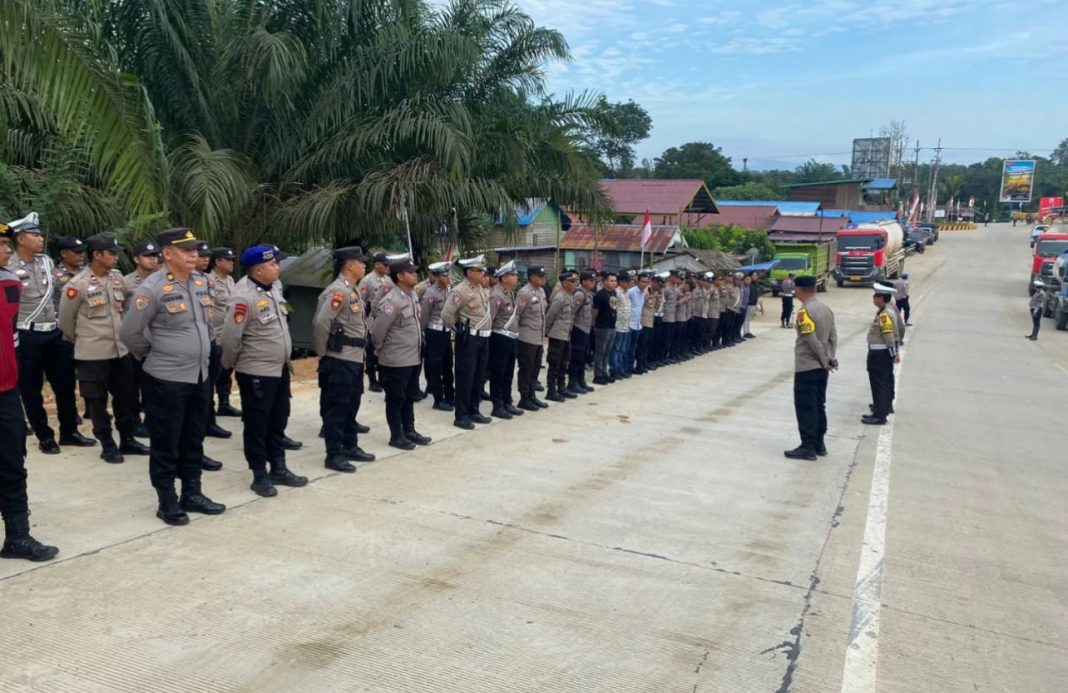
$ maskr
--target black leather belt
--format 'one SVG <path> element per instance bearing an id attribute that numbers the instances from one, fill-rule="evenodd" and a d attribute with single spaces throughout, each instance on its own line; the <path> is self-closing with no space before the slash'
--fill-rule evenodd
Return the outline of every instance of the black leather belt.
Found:
<path id="1" fill-rule="evenodd" d="M 345 346 L 352 347 L 361 348 L 366 346 L 367 342 L 366 338 L 346 337 L 342 337 L 342 344 Z"/>

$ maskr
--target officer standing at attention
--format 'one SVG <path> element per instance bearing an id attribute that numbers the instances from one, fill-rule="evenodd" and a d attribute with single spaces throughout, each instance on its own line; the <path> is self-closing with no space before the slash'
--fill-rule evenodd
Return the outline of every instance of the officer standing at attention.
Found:
<path id="1" fill-rule="evenodd" d="M 590 333 L 592 329 L 592 299 L 597 285 L 597 274 L 586 268 L 579 275 L 579 285 L 572 296 L 573 308 L 573 321 L 570 339 L 570 353 L 567 391 L 577 395 L 588 394 L 595 390 L 586 383 L 585 372 L 586 358 Z"/>
<path id="2" fill-rule="evenodd" d="M 82 240 L 71 236 L 59 236 L 53 244 L 60 260 L 55 267 L 55 285 L 53 293 L 53 300 L 58 311 L 59 302 L 66 284 L 71 279 L 83 269 L 85 264 L 86 245 Z"/>
<path id="3" fill-rule="evenodd" d="M 452 411 L 454 404 L 453 356 L 450 332 L 442 320 L 442 312 L 448 297 L 451 276 L 451 265 L 447 262 L 440 262 L 429 265 L 428 283 L 420 299 L 421 317 L 424 326 L 425 344 L 425 372 L 427 383 L 427 392 L 433 397 L 433 409 L 441 411 Z"/>
<path id="4" fill-rule="evenodd" d="M 803 305 L 798 311 L 796 321 L 797 339 L 795 345 L 794 405 L 801 442 L 797 448 L 783 452 L 787 458 L 813 460 L 827 454 L 825 439 L 827 428 L 826 405 L 826 392 L 829 373 L 837 369 L 836 350 L 838 341 L 833 311 L 816 298 L 816 277 L 804 276 L 796 280 L 795 293 Z"/>
<path id="5" fill-rule="evenodd" d="M 782 307 L 780 321 L 782 329 L 792 327 L 791 322 L 793 311 L 793 306 L 795 291 L 795 273 L 789 273 L 787 278 L 780 283 L 780 294 L 782 302 Z"/>
<path id="6" fill-rule="evenodd" d="M 456 346 L 455 367 L 456 381 L 454 426 L 467 430 L 474 429 L 474 423 L 487 424 L 491 422 L 490 418 L 480 414 L 479 409 L 482 387 L 488 362 L 492 318 L 489 308 L 489 292 L 482 286 L 485 269 L 485 256 L 479 257 L 457 261 L 465 270 L 465 279 L 450 292 L 448 300 L 442 311 L 442 320 L 445 327 L 456 330 Z"/>
<path id="7" fill-rule="evenodd" d="M 1032 341 L 1037 341 L 1042 319 L 1043 308 L 1045 303 L 1045 294 L 1042 290 L 1046 284 L 1036 281 L 1035 286 L 1038 290 L 1032 295 L 1029 301 L 1029 310 L 1032 320 L 1032 331 L 1030 335 L 1025 335 L 1025 337 Z"/>
<path id="8" fill-rule="evenodd" d="M 303 487 L 309 482 L 306 477 L 296 475 L 286 467 L 284 439 L 290 412 L 291 342 L 284 301 L 274 286 L 280 272 L 279 260 L 285 256 L 273 245 L 259 245 L 245 250 L 240 258 L 247 274 L 236 284 L 221 336 L 221 360 L 223 368 L 234 368 L 242 400 L 243 442 L 245 458 L 254 477 L 249 489 L 263 497 L 277 496 L 276 485 Z"/>
<path id="9" fill-rule="evenodd" d="M 572 271 L 566 270 L 558 276 L 558 286 L 562 288 L 555 295 L 548 308 L 545 319 L 548 342 L 547 360 L 548 364 L 548 400 L 560 402 L 577 398 L 578 394 L 567 390 L 567 376 L 570 357 L 570 336 L 572 331 L 574 315 L 574 297 L 578 284 L 578 274 Z"/>
<path id="10" fill-rule="evenodd" d="M 676 363 L 675 355 L 676 345 L 676 323 L 677 305 L 681 293 L 678 288 L 679 281 L 678 270 L 670 270 L 663 290 L 663 301 L 662 306 L 664 331 L 663 354 L 665 363 Z"/>
<path id="11" fill-rule="evenodd" d="M 127 301 L 129 301 L 132 293 L 142 281 L 159 269 L 160 259 L 160 250 L 158 245 L 150 241 L 137 243 L 133 247 L 133 259 L 135 266 L 134 271 L 123 276 L 123 285 Z"/>
<path id="12" fill-rule="evenodd" d="M 488 365 L 491 398 L 493 405 L 491 416 L 507 420 L 523 414 L 523 410 L 513 406 L 512 388 L 517 359 L 517 315 L 516 290 L 518 283 L 518 273 L 514 261 L 510 261 L 496 271 L 497 281 L 490 294 L 490 308 L 492 324 Z"/>
<path id="13" fill-rule="evenodd" d="M 349 461 L 372 462 L 376 457 L 359 448 L 356 421 L 363 392 L 363 361 L 366 353 L 367 331 L 364 307 L 357 288 L 365 273 L 366 258 L 360 246 L 339 248 L 334 254 L 337 277 L 320 295 L 312 327 L 314 349 L 320 357 L 319 366 L 323 427 L 326 450 L 325 466 L 329 469 L 350 473 L 357 470 Z"/>
<path id="14" fill-rule="evenodd" d="M 420 394 L 419 373 L 422 333 L 419 311 L 419 300 L 414 291 L 418 278 L 417 269 L 408 259 L 390 264 L 391 289 L 378 303 L 372 333 L 380 370 L 380 381 L 385 394 L 386 419 L 390 430 L 390 446 L 410 451 L 417 445 L 429 445 L 431 438 L 420 434 L 415 427 L 414 403 Z"/>
<path id="15" fill-rule="evenodd" d="M 12 230 L 5 224 L 0 224 L 0 442 L 0 508 L 5 527 L 5 539 L 0 550 L 0 558 L 17 558 L 38 562 L 50 560 L 59 553 L 56 547 L 44 545 L 30 535 L 27 486 L 24 412 L 18 390 L 18 363 L 16 355 L 18 336 L 15 325 L 20 309 L 21 279 L 6 268 L 12 254 L 11 243 Z"/>
<path id="16" fill-rule="evenodd" d="M 909 302 L 909 293 L 910 289 L 909 276 L 908 272 L 902 272 L 899 277 L 894 283 L 893 287 L 895 290 L 895 302 L 897 310 L 903 316 L 905 325 L 911 326 L 910 318 L 911 310 Z"/>
<path id="17" fill-rule="evenodd" d="M 877 310 L 867 335 L 868 352 L 867 357 L 867 368 L 873 400 L 872 413 L 861 417 L 862 423 L 873 425 L 883 425 L 891 411 L 893 403 L 893 365 L 901 362 L 898 347 L 898 331 L 893 314 L 888 308 L 888 304 L 893 300 L 893 287 L 877 283 L 874 286 L 873 302 Z"/>
<path id="18" fill-rule="evenodd" d="M 136 388 L 129 351 L 120 339 L 123 315 L 126 306 L 121 274 L 116 268 L 121 247 L 114 235 L 98 234 L 86 240 L 90 265 L 67 282 L 60 302 L 59 321 L 64 337 L 73 344 L 76 372 L 81 393 L 87 403 L 94 434 L 102 445 L 101 459 L 109 463 L 122 463 L 125 454 L 148 455 L 150 450 L 135 439 L 136 413 Z M 109 392 L 111 394 L 116 426 L 120 435 L 120 447 L 115 444 L 107 406 Z"/>
<path id="19" fill-rule="evenodd" d="M 545 319 L 545 293 L 543 288 L 546 281 L 546 269 L 540 266 L 532 266 L 527 269 L 528 283 L 517 293 L 518 333 L 518 351 L 517 355 L 518 371 L 519 408 L 529 411 L 536 411 L 543 408 L 548 408 L 548 404 L 537 398 L 535 389 L 542 362 Z"/>
<path id="20" fill-rule="evenodd" d="M 209 377 L 211 300 L 205 278 L 195 272 L 198 241 L 189 227 L 161 231 L 158 241 L 163 250 L 164 268 L 143 280 L 135 290 L 132 308 L 125 313 L 120 337 L 134 358 L 143 361 L 146 420 L 150 435 L 149 474 L 159 500 L 156 516 L 171 526 L 189 523 L 188 511 L 220 515 L 226 507 L 212 501 L 202 493 L 201 483 L 204 436 L 211 393 Z M 176 476 L 182 480 L 181 498 L 176 497 L 174 485 Z"/>
<path id="21" fill-rule="evenodd" d="M 211 250 L 212 261 L 208 278 L 213 284 L 214 291 L 213 302 L 213 325 L 216 345 L 220 338 L 225 319 L 236 284 L 232 275 L 234 270 L 236 257 L 234 251 L 228 247 L 216 247 Z M 218 376 L 214 379 L 214 386 L 218 401 L 217 416 L 241 417 L 241 411 L 232 406 L 229 401 L 232 391 L 232 370 L 222 368 L 220 359 Z"/>
<path id="22" fill-rule="evenodd" d="M 215 302 L 216 296 L 215 282 L 209 274 L 212 253 L 207 243 L 202 241 L 197 248 L 198 253 L 196 272 L 204 275 L 211 300 L 211 352 L 209 364 L 209 377 L 213 390 L 222 370 L 221 363 L 221 348 L 219 342 L 221 335 L 221 326 L 225 316 L 224 312 L 221 319 L 217 319 L 219 312 Z M 208 423 L 206 429 L 206 436 L 225 439 L 230 438 L 232 433 L 218 425 L 213 401 L 209 401 L 208 414 Z M 204 461 L 204 469 L 214 471 L 221 469 L 222 463 L 205 456 Z"/>
<path id="23" fill-rule="evenodd" d="M 372 272 L 366 275 L 360 283 L 358 289 L 365 304 L 365 308 L 368 319 L 372 320 L 376 317 L 377 305 L 384 295 L 394 286 L 390 274 L 390 262 L 389 255 L 385 252 L 376 252 L 373 257 L 374 262 Z M 373 345 L 369 344 L 365 360 L 365 369 L 368 379 L 370 392 L 382 392 L 377 366 L 377 359 Z"/>
<path id="24" fill-rule="evenodd" d="M 18 277 L 22 285 L 19 313 L 16 324 L 19 335 L 19 388 L 29 421 L 38 439 L 40 451 L 47 454 L 59 454 L 61 445 L 88 447 L 96 444 L 96 440 L 81 435 L 77 429 L 77 411 L 75 399 L 75 376 L 73 352 L 59 329 L 54 298 L 55 275 L 52 260 L 41 252 L 44 245 L 37 213 L 30 213 L 27 217 L 9 223 L 10 232 L 14 235 L 15 250 L 6 267 Z M 58 445 L 43 405 L 42 388 L 46 377 L 55 397 L 60 433 Z"/>

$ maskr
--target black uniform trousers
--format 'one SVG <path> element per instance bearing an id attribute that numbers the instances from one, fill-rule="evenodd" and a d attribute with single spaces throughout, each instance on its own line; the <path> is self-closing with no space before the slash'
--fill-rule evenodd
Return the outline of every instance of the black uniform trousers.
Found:
<path id="1" fill-rule="evenodd" d="M 718 345 L 719 334 L 720 330 L 720 317 L 708 318 L 708 341 L 709 345 L 714 347 Z"/>
<path id="2" fill-rule="evenodd" d="M 814 452 L 823 442 L 827 429 L 827 420 L 825 407 L 828 373 L 827 369 L 819 368 L 794 373 L 794 405 L 802 447 Z"/>
<path id="3" fill-rule="evenodd" d="M 23 515 L 28 512 L 27 477 L 25 466 L 26 444 L 24 413 L 18 389 L 13 389 L 0 393 L 0 461 L 0 513 L 5 519 Z"/>
<path id="4" fill-rule="evenodd" d="M 138 422 L 141 422 L 144 409 L 144 380 L 143 363 L 135 358 L 131 358 L 132 371 L 135 388 L 135 401 L 134 414 Z"/>
<path id="5" fill-rule="evenodd" d="M 650 360 L 654 365 L 658 365 L 664 360 L 665 330 L 665 324 L 662 317 L 654 317 L 653 336 L 653 340 L 650 346 Z"/>
<path id="6" fill-rule="evenodd" d="M 904 298 L 896 300 L 896 307 L 903 317 L 906 323 L 908 323 L 910 318 L 910 308 L 909 297 L 904 297 Z"/>
<path id="7" fill-rule="evenodd" d="M 406 432 L 415 431 L 414 403 L 421 393 L 419 381 L 419 366 L 394 367 L 379 365 L 379 379 L 385 395 L 386 418 L 390 431 L 391 441 L 405 437 Z"/>
<path id="8" fill-rule="evenodd" d="M 572 327 L 570 338 L 570 359 L 568 367 L 568 373 L 571 380 L 581 382 L 585 382 L 585 370 L 589 340 L 589 333 L 582 330 L 576 327 Z"/>
<path id="9" fill-rule="evenodd" d="M 221 363 L 221 346 L 212 340 L 210 347 L 209 362 L 209 380 L 214 388 L 217 384 L 221 376 L 223 369 Z M 216 424 L 217 420 L 216 408 L 213 405 L 213 400 L 209 396 L 208 409 L 208 425 Z"/>
<path id="10" fill-rule="evenodd" d="M 211 398 L 211 383 L 206 379 L 193 384 L 158 379 L 144 372 L 145 422 L 150 434 L 149 474 L 153 486 L 158 489 L 173 490 L 175 478 L 181 478 L 183 493 L 199 492 L 203 454 L 203 443 L 207 422 L 207 407 Z"/>
<path id="11" fill-rule="evenodd" d="M 675 356 L 675 348 L 674 343 L 676 331 L 675 328 L 676 323 L 665 321 L 663 323 L 664 332 L 663 349 L 663 359 L 669 359 Z"/>
<path id="12" fill-rule="evenodd" d="M 555 338 L 549 338 L 548 343 L 547 359 L 548 365 L 548 382 L 556 385 L 562 387 L 566 386 L 566 377 L 569 369 L 570 355 L 570 345 L 568 341 Z"/>
<path id="13" fill-rule="evenodd" d="M 121 358 L 101 360 L 76 360 L 76 371 L 81 395 L 86 401 L 92 423 L 93 434 L 105 448 L 113 445 L 111 419 L 108 410 L 108 395 L 111 395 L 116 427 L 122 440 L 133 438 L 133 430 L 137 423 L 136 406 L 137 387 L 133 374 L 133 358 L 128 355 Z"/>
<path id="14" fill-rule="evenodd" d="M 513 403 L 512 390 L 517 359 L 517 340 L 498 333 L 492 333 L 490 339 L 488 366 L 491 399 L 495 407 Z"/>
<path id="15" fill-rule="evenodd" d="M 542 360 L 543 348 L 541 344 L 535 344 L 519 341 L 517 346 L 518 380 L 518 390 L 521 401 L 535 398 L 535 387 L 541 366 Z"/>
<path id="16" fill-rule="evenodd" d="M 432 396 L 435 403 L 442 401 L 452 402 L 454 398 L 453 358 L 450 332 L 446 330 L 437 330 L 428 328 L 425 332 L 425 371 L 427 383 L 427 391 Z"/>
<path id="17" fill-rule="evenodd" d="M 232 389 L 233 369 L 222 368 L 220 363 L 218 375 L 214 382 L 215 392 L 220 402 L 228 401 L 232 393 Z"/>
<path id="18" fill-rule="evenodd" d="M 893 396 L 893 358 L 888 350 L 873 350 L 869 349 L 867 357 L 867 368 L 873 400 L 873 410 L 872 415 L 877 418 L 885 419 L 889 415 Z"/>
<path id="19" fill-rule="evenodd" d="M 653 339 L 654 327 L 647 327 L 643 326 L 639 333 L 636 354 L 636 369 L 642 371 L 647 370 L 650 364 L 650 351 Z"/>
<path id="20" fill-rule="evenodd" d="M 283 366 L 278 376 L 258 376 L 237 372 L 236 377 L 242 401 L 243 441 L 245 459 L 253 472 L 266 471 L 268 462 L 273 465 L 285 463 L 285 450 L 283 443 L 290 413 L 290 374 L 288 366 Z"/>
<path id="21" fill-rule="evenodd" d="M 792 316 L 794 299 L 792 296 L 782 296 L 782 307 L 780 319 L 782 324 L 789 324 Z"/>
<path id="22" fill-rule="evenodd" d="M 365 353 L 364 369 L 367 374 L 369 382 L 373 383 L 377 381 L 379 377 L 378 364 L 378 358 L 374 347 L 369 338 Z"/>
<path id="23" fill-rule="evenodd" d="M 327 457 L 342 457 L 347 449 L 355 448 L 358 443 L 356 420 L 361 402 L 363 390 L 363 363 L 324 356 L 319 361 L 318 372 L 319 376 L 321 417 L 323 424 L 323 434 Z"/>
<path id="24" fill-rule="evenodd" d="M 482 388 L 485 380 L 489 354 L 489 337 L 479 337 L 469 333 L 464 335 L 457 345 L 456 358 L 456 386 L 455 419 L 467 418 L 479 414 Z"/>
<path id="25" fill-rule="evenodd" d="M 73 345 L 63 339 L 60 329 L 49 332 L 37 332 L 19 329 L 19 344 L 17 355 L 19 371 L 18 386 L 29 422 L 39 440 L 55 439 L 55 433 L 48 423 L 48 418 L 43 405 L 42 389 L 46 378 L 51 386 L 55 398 L 61 438 L 77 431 L 77 409 L 75 395 L 75 371 L 73 355 Z"/>

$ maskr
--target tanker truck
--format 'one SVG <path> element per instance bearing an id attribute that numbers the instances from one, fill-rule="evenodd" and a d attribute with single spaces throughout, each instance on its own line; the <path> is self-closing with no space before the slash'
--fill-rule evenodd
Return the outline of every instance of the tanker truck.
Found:
<path id="1" fill-rule="evenodd" d="M 838 244 L 838 260 L 834 275 L 838 287 L 844 286 L 846 282 L 868 284 L 899 278 L 905 266 L 904 230 L 896 220 L 857 225 L 850 225 L 839 230 L 837 234 Z"/>

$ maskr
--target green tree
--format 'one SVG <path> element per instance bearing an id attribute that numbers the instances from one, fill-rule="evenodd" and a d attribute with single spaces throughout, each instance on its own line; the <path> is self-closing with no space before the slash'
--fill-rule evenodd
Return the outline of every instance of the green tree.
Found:
<path id="1" fill-rule="evenodd" d="M 734 185 L 739 182 L 739 175 L 732 167 L 730 158 L 723 155 L 721 149 L 708 142 L 692 142 L 668 149 L 654 162 L 654 177 L 664 179 L 701 179 L 711 188 Z"/>
<path id="2" fill-rule="evenodd" d="M 1068 138 L 1064 138 L 1050 155 L 1050 160 L 1053 165 L 1059 167 L 1068 167 Z"/>
<path id="3" fill-rule="evenodd" d="M 585 136 L 590 147 L 601 158 L 607 177 L 626 178 L 635 176 L 635 145 L 648 137 L 653 122 L 646 110 L 632 100 L 626 102 L 614 103 L 608 102 L 602 95 L 597 101 L 595 108 L 599 119 Z"/>
<path id="4" fill-rule="evenodd" d="M 740 255 L 747 253 L 754 248 L 758 251 L 758 257 L 765 260 L 771 258 L 775 252 L 774 246 L 768 238 L 767 232 L 762 230 L 751 230 L 738 226 L 729 224 L 701 229 L 683 228 L 683 234 L 689 247 L 703 249 L 715 249 L 729 254 Z"/>
<path id="5" fill-rule="evenodd" d="M 780 200 L 783 196 L 781 189 L 777 186 L 755 181 L 749 181 L 736 185 L 717 188 L 712 191 L 713 199 L 732 200 Z"/>
<path id="6" fill-rule="evenodd" d="M 795 168 L 794 182 L 798 183 L 817 182 L 839 179 L 844 174 L 834 164 L 817 162 L 814 158 L 809 160 Z"/>

